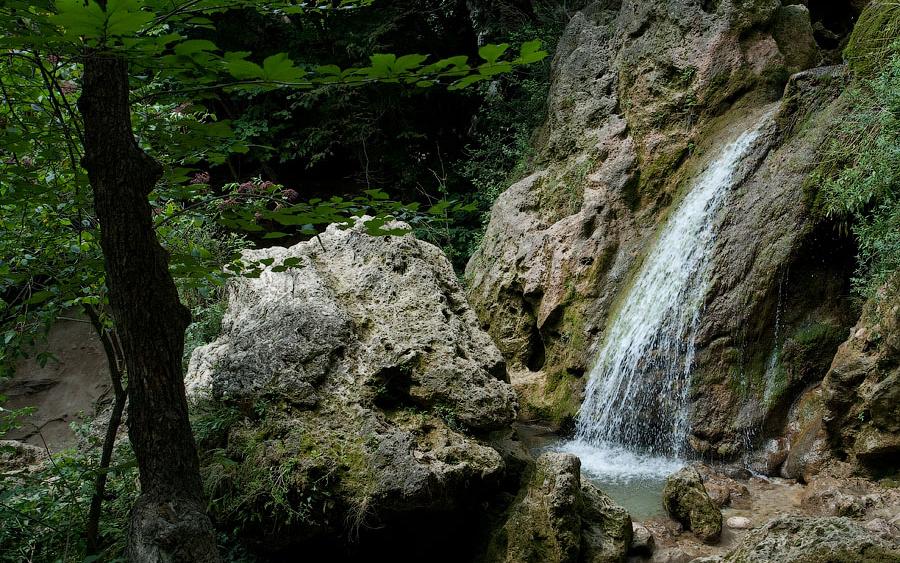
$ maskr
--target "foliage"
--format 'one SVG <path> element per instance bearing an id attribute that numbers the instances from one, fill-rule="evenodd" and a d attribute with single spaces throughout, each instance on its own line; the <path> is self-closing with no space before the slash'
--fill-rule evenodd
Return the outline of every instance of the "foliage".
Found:
<path id="1" fill-rule="evenodd" d="M 250 151 L 257 132 L 245 122 L 236 134 L 233 122 L 220 118 L 221 100 L 236 95 L 253 102 L 275 92 L 360 87 L 378 83 L 420 92 L 441 84 L 451 91 L 489 82 L 547 57 L 539 41 L 482 45 L 475 55 L 437 56 L 377 52 L 355 67 L 300 61 L 287 52 L 261 53 L 223 48 L 203 36 L 231 11 L 249 11 L 299 24 L 309 13 L 370 4 L 365 0 L 260 3 L 238 0 L 223 4 L 210 0 L 105 0 L 8 1 L 0 5 L 0 88 L 3 96 L 0 114 L 0 225 L 5 233 L 0 242 L 0 322 L 5 346 L 0 359 L 6 369 L 29 350 L 60 312 L 83 305 L 105 309 L 107 291 L 98 221 L 93 211 L 89 181 L 81 167 L 83 125 L 77 108 L 84 56 L 114 56 L 128 62 L 131 96 L 132 126 L 139 146 L 164 168 L 163 178 L 149 195 L 156 235 L 169 252 L 171 275 L 178 281 L 183 299 L 201 319 L 189 335 L 189 347 L 211 338 L 221 313 L 221 288 L 230 275 L 258 276 L 263 265 L 285 270 L 297 264 L 246 263 L 237 252 L 252 242 L 311 237 L 327 223 L 350 224 L 356 216 L 373 215 L 365 224 L 371 234 L 397 234 L 402 230 L 391 220 L 404 218 L 414 227 L 435 218 L 472 210 L 462 202 L 438 201 L 422 214 L 417 204 L 404 205 L 380 189 L 368 189 L 359 195 L 306 198 L 278 183 L 232 175 L 232 182 L 218 182 L 209 173 Z M 83 522 L 96 474 L 94 454 L 68 452 L 33 472 L 17 473 L 0 496 L 10 515 L 0 527 L 0 540 L 13 559 L 76 559 L 83 554 Z M 106 559 L 121 552 L 126 508 L 138 492 L 131 462 L 113 469 L 102 533 Z M 290 463 L 308 461 L 322 468 L 337 467 L 336 461 L 348 459 L 343 447 L 322 449 L 313 438 Z M 246 504 L 262 511 L 289 506 L 288 521 L 305 506 L 275 497 L 275 505 L 246 497 Z M 266 467 L 266 490 L 277 494 L 279 479 L 290 474 L 290 466 Z M 244 463 L 248 470 L 259 468 L 252 439 L 248 439 Z M 253 495 L 253 479 L 239 487 Z M 37 526 L 47 533 L 27 533 L 26 526 Z"/>
<path id="2" fill-rule="evenodd" d="M 51 461 L 44 461 L 39 465 L 0 474 L 0 552 L 0 561 L 52 561 L 71 562 L 94 561 L 123 561 L 125 530 L 128 512 L 138 492 L 136 464 L 130 447 L 126 441 L 118 445 L 116 453 L 117 464 L 109 470 L 105 510 L 100 521 L 100 535 L 106 548 L 95 557 L 85 558 L 85 527 L 99 456 L 99 447 L 84 453 L 74 449 L 54 454 Z M 79 431 L 86 440 L 87 427 L 81 427 Z"/>
<path id="3" fill-rule="evenodd" d="M 420 229 L 417 235 L 442 247 L 458 271 L 462 271 L 466 263 L 479 244 L 490 216 L 490 209 L 497 197 L 512 183 L 526 174 L 535 155 L 532 143 L 533 132 L 545 121 L 550 81 L 550 58 L 517 72 L 505 75 L 488 84 L 482 85 L 470 95 L 481 99 L 474 121 L 475 125 L 463 152 L 450 168 L 458 172 L 458 178 L 446 173 L 439 176 L 437 197 L 455 197 L 469 205 L 474 211 L 448 218 L 446 222 Z M 525 38 L 539 38 L 548 51 L 552 52 L 564 28 L 566 16 L 541 3 L 534 21 L 529 21 L 505 31 L 504 40 L 515 44 Z"/>
<path id="4" fill-rule="evenodd" d="M 851 229 L 858 242 L 858 269 L 855 281 L 856 290 L 865 296 L 871 296 L 900 266 L 900 42 L 895 41 L 879 64 L 880 71 L 872 77 L 856 75 L 853 86 L 841 96 L 847 110 L 834 126 L 812 179 L 812 184 L 818 187 L 814 195 L 813 208 L 821 215 L 836 221 L 845 228 Z"/>
<path id="5" fill-rule="evenodd" d="M 262 410 L 244 417 L 230 407 L 216 406 L 195 417 L 194 424 L 198 433 L 212 439 L 209 446 L 218 441 L 218 446 L 203 452 L 202 469 L 211 512 L 217 524 L 230 530 L 235 538 L 249 537 L 260 538 L 301 533 L 317 526 L 339 526 L 339 511 L 336 502 L 341 496 L 356 499 L 357 509 L 364 511 L 369 499 L 372 469 L 367 465 L 360 436 L 323 420 L 321 425 L 313 427 L 298 419 L 288 418 Z M 227 440 L 221 435 L 227 431 Z"/>
<path id="6" fill-rule="evenodd" d="M 231 263 L 231 274 L 251 274 L 259 269 L 243 265 L 236 256 L 225 257 L 184 236 L 186 230 L 210 231 L 209 219 L 218 220 L 223 230 L 257 233 L 264 239 L 311 234 L 330 222 L 347 222 L 352 216 L 371 211 L 382 214 L 368 224 L 373 233 L 387 234 L 381 227 L 393 216 L 416 212 L 392 201 L 379 190 L 367 190 L 364 196 L 322 198 L 301 202 L 299 193 L 265 181 L 267 193 L 239 194 L 243 181 L 210 189 L 208 168 L 225 164 L 230 155 L 248 152 L 252 133 L 236 134 L 229 121 L 185 98 L 205 99 L 236 93 L 251 99 L 279 89 L 293 90 L 386 83 L 425 89 L 442 83 L 455 90 L 486 81 L 546 57 L 538 41 L 526 41 L 513 51 L 508 44 L 482 46 L 477 64 L 462 55 L 432 61 L 425 55 L 372 54 L 367 65 L 342 69 L 335 65 L 296 64 L 287 53 L 276 53 L 254 60 L 250 52 L 221 50 L 211 40 L 194 38 L 197 33 L 215 26 L 212 17 L 221 17 L 222 12 L 246 9 L 282 19 L 300 18 L 311 6 L 282 2 L 234 2 L 225 7 L 210 0 L 173 5 L 162 1 L 115 0 L 104 9 L 94 1 L 62 0 L 48 3 L 8 2 L 0 9 L 4 22 L 0 47 L 9 53 L 0 72 L 4 104 L 0 113 L 1 179 L 0 227 L 19 236 L 0 239 L 0 292 L 4 293 L 0 311 L 4 343 L 0 364 L 7 376 L 14 362 L 28 351 L 60 311 L 83 304 L 102 305 L 106 299 L 97 220 L 92 216 L 87 180 L 81 168 L 80 119 L 74 110 L 79 92 L 80 60 L 84 48 L 101 48 L 127 58 L 132 68 L 134 128 L 142 147 L 165 167 L 165 178 L 151 197 L 157 217 L 158 235 L 172 253 L 172 274 L 209 294 L 224 282 L 222 263 Z M 369 3 L 343 1 L 341 8 Z"/>

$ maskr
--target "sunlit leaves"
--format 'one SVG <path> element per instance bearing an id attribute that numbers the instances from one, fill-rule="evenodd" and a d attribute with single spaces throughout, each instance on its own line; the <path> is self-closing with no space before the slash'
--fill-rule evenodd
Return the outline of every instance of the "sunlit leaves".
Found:
<path id="1" fill-rule="evenodd" d="M 479 50 L 479 56 L 489 64 L 496 63 L 500 56 L 504 54 L 510 46 L 507 43 L 497 45 L 491 44 L 482 46 Z"/>
<path id="2" fill-rule="evenodd" d="M 105 10 L 94 0 L 90 0 L 86 3 L 82 0 L 56 0 L 57 13 L 47 19 L 63 28 L 65 37 L 81 37 L 91 42 L 99 43 L 112 37 L 135 36 L 155 18 L 152 13 L 142 10 L 142 4 L 137 0 L 108 0 Z"/>

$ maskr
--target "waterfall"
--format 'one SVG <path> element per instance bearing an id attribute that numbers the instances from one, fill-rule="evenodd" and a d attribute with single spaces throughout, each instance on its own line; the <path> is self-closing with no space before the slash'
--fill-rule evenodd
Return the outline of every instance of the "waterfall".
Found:
<path id="1" fill-rule="evenodd" d="M 688 401 L 695 338 L 707 290 L 711 280 L 711 250 L 714 244 L 716 218 L 737 179 L 740 162 L 749 152 L 767 120 L 763 118 L 758 125 L 742 134 L 725 148 L 696 179 L 687 194 L 666 222 L 608 327 L 587 385 L 584 401 L 579 412 L 575 440 L 564 446 L 566 450 L 581 455 L 588 470 L 630 473 L 641 463 L 651 459 L 649 471 L 670 472 L 684 455 L 689 430 Z"/>

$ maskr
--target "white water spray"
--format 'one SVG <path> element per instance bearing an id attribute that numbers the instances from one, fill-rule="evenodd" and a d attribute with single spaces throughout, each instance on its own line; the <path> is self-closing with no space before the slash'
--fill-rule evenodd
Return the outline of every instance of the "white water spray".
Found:
<path id="1" fill-rule="evenodd" d="M 688 396 L 694 353 L 694 341 L 711 276 L 711 253 L 715 237 L 715 219 L 734 184 L 741 161 L 749 152 L 767 120 L 763 121 L 728 145 L 700 176 L 664 226 L 609 327 L 591 373 L 584 400 L 578 416 L 576 438 L 562 449 L 581 455 L 586 472 L 627 478 L 641 474 L 662 477 L 680 465 L 688 435 Z M 623 461 L 628 468 L 609 469 Z"/>

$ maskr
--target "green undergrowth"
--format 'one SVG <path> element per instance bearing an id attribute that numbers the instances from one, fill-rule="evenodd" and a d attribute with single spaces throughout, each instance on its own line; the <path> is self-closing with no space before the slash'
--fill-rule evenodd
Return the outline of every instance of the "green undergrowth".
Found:
<path id="1" fill-rule="evenodd" d="M 5 471 L 0 474 L 0 562 L 45 561 L 52 562 L 124 561 L 125 540 L 129 511 L 139 492 L 136 463 L 129 442 L 123 441 L 116 447 L 108 479 L 99 529 L 100 553 L 87 557 L 85 538 L 88 512 L 98 469 L 100 452 L 98 438 L 92 436 L 87 425 L 75 425 L 76 431 L 91 448 L 86 451 L 69 449 L 53 454 L 51 460 L 29 468 L 4 465 Z M 12 455 L 9 447 L 0 449 L 0 458 Z"/>
<path id="2" fill-rule="evenodd" d="M 546 120 L 552 55 L 566 22 L 556 11 L 538 2 L 534 20 L 510 30 L 503 35 L 502 41 L 514 44 L 537 38 L 541 39 L 544 47 L 551 55 L 542 62 L 516 73 L 500 76 L 494 81 L 480 85 L 473 94 L 480 97 L 482 101 L 475 115 L 470 140 L 465 147 L 461 158 L 450 167 L 458 173 L 463 185 L 441 184 L 442 197 L 459 197 L 475 209 L 469 218 L 458 218 L 438 231 L 424 231 L 416 234 L 442 247 L 458 271 L 462 271 L 468 259 L 480 243 L 490 217 L 490 210 L 496 198 L 513 183 L 525 177 L 532 170 L 532 160 L 536 155 L 532 140 L 535 130 Z"/>
<path id="3" fill-rule="evenodd" d="M 900 41 L 896 31 L 900 29 L 900 4 L 893 2 L 873 2 L 863 13 L 851 37 L 846 53 L 853 75 L 852 85 L 840 97 L 845 110 L 832 128 L 814 171 L 805 186 L 812 211 L 819 217 L 832 221 L 841 229 L 853 234 L 858 244 L 858 267 L 854 280 L 855 291 L 863 297 L 874 297 L 877 291 L 900 266 Z"/>

